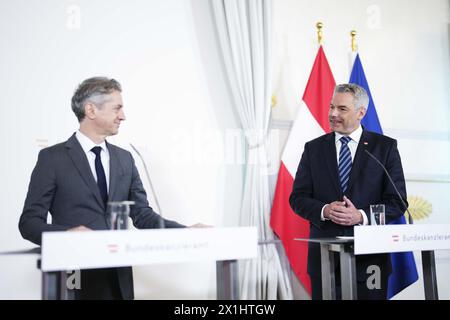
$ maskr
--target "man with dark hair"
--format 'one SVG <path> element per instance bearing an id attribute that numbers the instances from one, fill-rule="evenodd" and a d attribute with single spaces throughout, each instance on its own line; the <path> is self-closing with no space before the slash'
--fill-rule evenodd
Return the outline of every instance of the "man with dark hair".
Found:
<path id="1" fill-rule="evenodd" d="M 152 210 L 148 203 L 146 193 L 144 189 L 131 153 L 107 142 L 106 137 L 117 134 L 121 122 L 125 120 L 120 84 L 116 80 L 103 77 L 96 77 L 85 80 L 79 85 L 72 98 L 72 109 L 79 121 L 79 130 L 65 142 L 41 150 L 35 167 L 32 174 L 27 195 L 19 224 L 19 230 L 24 238 L 36 244 L 41 245 L 42 232 L 51 231 L 80 231 L 109 229 L 108 220 L 106 216 L 107 202 L 128 200 L 136 202 L 129 213 L 136 228 L 158 228 L 162 222 L 168 228 L 180 228 L 185 227 L 177 222 L 164 219 Z M 131 267 L 105 269 L 81 270 L 81 290 L 75 290 L 75 299 L 134 299 L 132 271 Z M 48 211 L 52 217 L 51 225 L 47 223 Z"/>
<path id="2" fill-rule="evenodd" d="M 366 112 L 369 100 L 366 90 L 355 84 L 341 84 L 335 88 L 329 111 L 329 121 L 332 132 L 306 143 L 296 175 L 289 201 L 293 211 L 310 222 L 310 238 L 345 236 L 353 236 L 353 226 L 370 224 L 369 205 L 374 204 L 384 204 L 386 208 L 386 221 L 391 221 L 401 216 L 406 210 L 398 197 L 394 188 L 390 183 L 382 168 L 365 153 L 365 148 L 381 161 L 388 171 L 406 203 L 406 191 L 404 175 L 396 140 L 365 130 L 360 123 Z M 358 299 L 386 299 L 388 278 L 391 271 L 391 262 L 388 254 L 356 256 L 357 286 Z M 308 261 L 308 271 L 311 281 L 313 299 L 322 299 L 320 245 L 309 242 Z M 367 281 L 374 267 L 379 273 L 381 286 L 368 286 Z M 335 258 L 337 271 L 340 261 Z M 339 279 L 339 272 L 336 272 L 337 283 Z"/>

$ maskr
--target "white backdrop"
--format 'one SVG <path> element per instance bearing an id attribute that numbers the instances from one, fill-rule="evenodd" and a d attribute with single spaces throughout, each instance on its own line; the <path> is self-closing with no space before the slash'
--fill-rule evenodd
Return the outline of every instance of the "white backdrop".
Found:
<path id="1" fill-rule="evenodd" d="M 0 251 L 33 247 L 31 243 L 21 239 L 17 226 L 31 173 L 41 147 L 66 140 L 77 127 L 77 121 L 70 109 L 70 99 L 77 84 L 84 79 L 96 75 L 114 77 L 122 83 L 126 117 L 120 132 L 112 141 L 128 149 L 130 142 L 137 146 L 146 159 L 164 215 L 185 224 L 199 221 L 220 226 L 237 225 L 242 185 L 242 167 L 232 150 L 239 154 L 239 135 L 232 130 L 237 127 L 219 61 L 207 0 L 64 1 L 58 0 L 0 0 L 0 106 L 3 120 L 0 129 L 0 164 L 2 216 L 0 227 Z M 274 75 L 275 87 L 279 83 L 277 70 L 284 64 L 287 74 L 278 106 L 273 109 L 273 117 L 281 124 L 292 119 L 309 75 L 316 49 L 315 23 L 320 20 L 324 23 L 324 47 L 337 82 L 346 82 L 348 78 L 349 30 L 357 29 L 361 56 L 383 128 L 398 140 L 407 177 L 441 179 L 443 183 L 408 182 L 408 192 L 425 198 L 433 204 L 433 214 L 422 222 L 449 222 L 448 208 L 450 148 L 449 75 L 448 0 L 382 1 L 325 1 L 275 0 L 274 7 L 276 68 Z M 211 264 L 185 264 L 135 269 L 136 298 L 144 299 L 215 299 L 215 273 Z M 4 257 L 0 258 L 0 299 L 22 298 L 39 299 L 39 274 L 29 257 Z M 439 260 L 439 275 L 446 275 L 450 269 L 449 257 L 444 255 Z M 420 288 L 412 288 L 403 298 L 421 298 Z M 450 298 L 449 280 L 440 286 L 441 296 Z M 141 164 L 136 160 L 146 186 Z M 426 153 L 417 153 L 417 147 L 423 148 Z"/>

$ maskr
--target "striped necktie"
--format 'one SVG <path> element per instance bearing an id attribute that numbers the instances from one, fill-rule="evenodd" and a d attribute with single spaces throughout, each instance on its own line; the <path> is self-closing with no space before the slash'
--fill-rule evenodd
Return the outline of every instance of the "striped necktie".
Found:
<path id="1" fill-rule="evenodd" d="M 348 146 L 348 142 L 351 141 L 351 138 L 347 136 L 340 137 L 341 145 L 339 156 L 339 165 L 338 167 L 339 171 L 340 183 L 343 193 L 345 193 L 347 189 L 350 173 L 352 166 L 352 160 L 350 150 Z"/>

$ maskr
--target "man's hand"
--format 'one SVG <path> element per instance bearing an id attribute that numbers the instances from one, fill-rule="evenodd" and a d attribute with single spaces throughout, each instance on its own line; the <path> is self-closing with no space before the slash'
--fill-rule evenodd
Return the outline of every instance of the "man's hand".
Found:
<path id="1" fill-rule="evenodd" d="M 340 207 L 345 206 L 345 202 L 343 201 L 335 201 L 325 206 L 323 214 L 325 219 L 332 220 L 331 213 L 333 211 L 339 210 Z"/>
<path id="2" fill-rule="evenodd" d="M 333 221 L 334 223 L 345 226 L 351 226 L 359 224 L 362 222 L 362 217 L 361 213 L 348 198 L 344 195 L 344 201 L 336 201 L 326 206 L 324 210 L 324 217 Z"/>
<path id="3" fill-rule="evenodd" d="M 73 228 L 71 228 L 65 231 L 91 231 L 93 230 L 89 228 L 82 225 L 78 226 Z"/>

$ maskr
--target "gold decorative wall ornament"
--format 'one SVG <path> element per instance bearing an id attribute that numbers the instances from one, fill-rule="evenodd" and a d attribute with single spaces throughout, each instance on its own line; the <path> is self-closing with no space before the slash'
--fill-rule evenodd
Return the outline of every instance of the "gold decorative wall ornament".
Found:
<path id="1" fill-rule="evenodd" d="M 432 211 L 432 205 L 430 202 L 423 198 L 418 196 L 411 196 L 409 197 L 408 198 L 409 208 L 408 208 L 411 213 L 412 216 L 414 221 L 423 219 L 427 218 L 431 215 Z"/>

